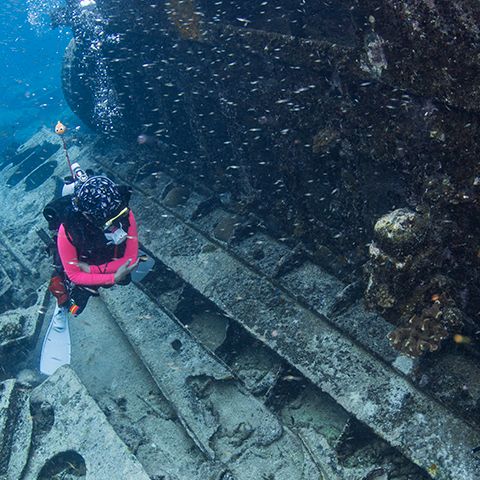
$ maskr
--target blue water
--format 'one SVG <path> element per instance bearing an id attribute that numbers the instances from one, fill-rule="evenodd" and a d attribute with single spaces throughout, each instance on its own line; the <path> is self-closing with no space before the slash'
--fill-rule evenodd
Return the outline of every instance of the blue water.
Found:
<path id="1" fill-rule="evenodd" d="M 13 142 L 22 143 L 43 125 L 51 126 L 61 117 L 71 114 L 63 97 L 61 86 L 61 65 L 65 48 L 71 36 L 67 29 L 51 30 L 46 13 L 54 3 L 27 2 L 23 0 L 10 0 L 0 3 L 0 63 L 1 67 L 0 80 L 0 153 Z"/>

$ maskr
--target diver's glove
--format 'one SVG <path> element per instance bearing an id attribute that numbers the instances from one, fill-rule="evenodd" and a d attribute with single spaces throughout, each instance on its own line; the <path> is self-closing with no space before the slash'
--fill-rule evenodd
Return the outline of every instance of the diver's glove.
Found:
<path id="1" fill-rule="evenodd" d="M 130 274 L 132 272 L 137 268 L 139 261 L 138 257 L 135 262 L 132 264 L 132 259 L 128 259 L 124 264 L 120 266 L 116 273 L 115 271 L 114 278 L 115 284 L 122 284 L 122 283 Z"/>

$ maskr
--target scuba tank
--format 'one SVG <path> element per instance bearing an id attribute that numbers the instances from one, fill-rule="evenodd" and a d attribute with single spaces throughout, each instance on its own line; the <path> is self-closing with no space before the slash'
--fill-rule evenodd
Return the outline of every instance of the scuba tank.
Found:
<path id="1" fill-rule="evenodd" d="M 49 230 L 57 231 L 64 219 L 67 212 L 71 211 L 71 203 L 74 192 L 75 186 L 78 182 L 84 183 L 89 177 L 89 172 L 82 169 L 78 163 L 75 163 L 71 165 L 72 176 L 68 176 L 64 178 L 64 184 L 62 188 L 62 196 L 52 201 L 44 207 L 43 214 L 49 225 Z"/>
<path id="2" fill-rule="evenodd" d="M 75 186 L 77 182 L 83 183 L 87 181 L 90 175 L 86 172 L 80 167 L 79 163 L 73 163 L 71 166 L 72 175 L 64 178 L 64 185 L 62 189 L 62 196 L 73 195 Z"/>

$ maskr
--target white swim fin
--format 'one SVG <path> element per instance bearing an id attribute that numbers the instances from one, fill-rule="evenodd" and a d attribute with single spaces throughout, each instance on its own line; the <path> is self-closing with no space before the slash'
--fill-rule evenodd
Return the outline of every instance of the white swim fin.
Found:
<path id="1" fill-rule="evenodd" d="M 40 360 L 40 372 L 47 375 L 53 374 L 61 365 L 70 364 L 71 352 L 71 345 L 68 318 L 68 310 L 57 305 L 49 325 L 43 342 Z"/>

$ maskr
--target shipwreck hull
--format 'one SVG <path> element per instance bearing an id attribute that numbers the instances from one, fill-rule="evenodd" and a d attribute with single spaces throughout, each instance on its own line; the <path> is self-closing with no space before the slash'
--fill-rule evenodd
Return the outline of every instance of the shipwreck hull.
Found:
<path id="1" fill-rule="evenodd" d="M 65 58 L 63 85 L 70 106 L 87 124 L 100 131 L 131 144 L 141 135 L 151 140 L 143 148 L 149 160 L 139 167 L 140 175 L 154 174 L 160 166 L 186 185 L 207 187 L 213 196 L 228 198 L 229 208 L 240 214 L 250 213 L 252 222 L 293 245 L 299 244 L 317 262 L 342 279 L 353 281 L 364 280 L 383 294 L 369 296 L 369 304 L 400 325 L 428 303 L 430 297 L 445 290 L 465 316 L 458 324 L 473 326 L 480 305 L 476 239 L 480 231 L 478 219 L 478 108 L 478 7 L 470 2 L 334 2 L 293 5 L 286 1 L 258 5 L 254 3 L 191 1 L 127 5 L 123 2 L 99 1 L 92 15 L 102 27 L 100 35 L 78 14 L 72 16 L 75 36 Z M 410 264 L 406 272 L 387 272 L 366 246 L 375 236 L 373 226 L 380 217 L 397 208 L 409 208 L 427 218 L 422 236 L 428 240 L 397 257 L 388 251 L 389 263 L 396 265 Z M 95 105 L 104 105 L 113 114 L 105 118 Z M 440 285 L 436 278 L 446 274 L 448 279 Z"/>

